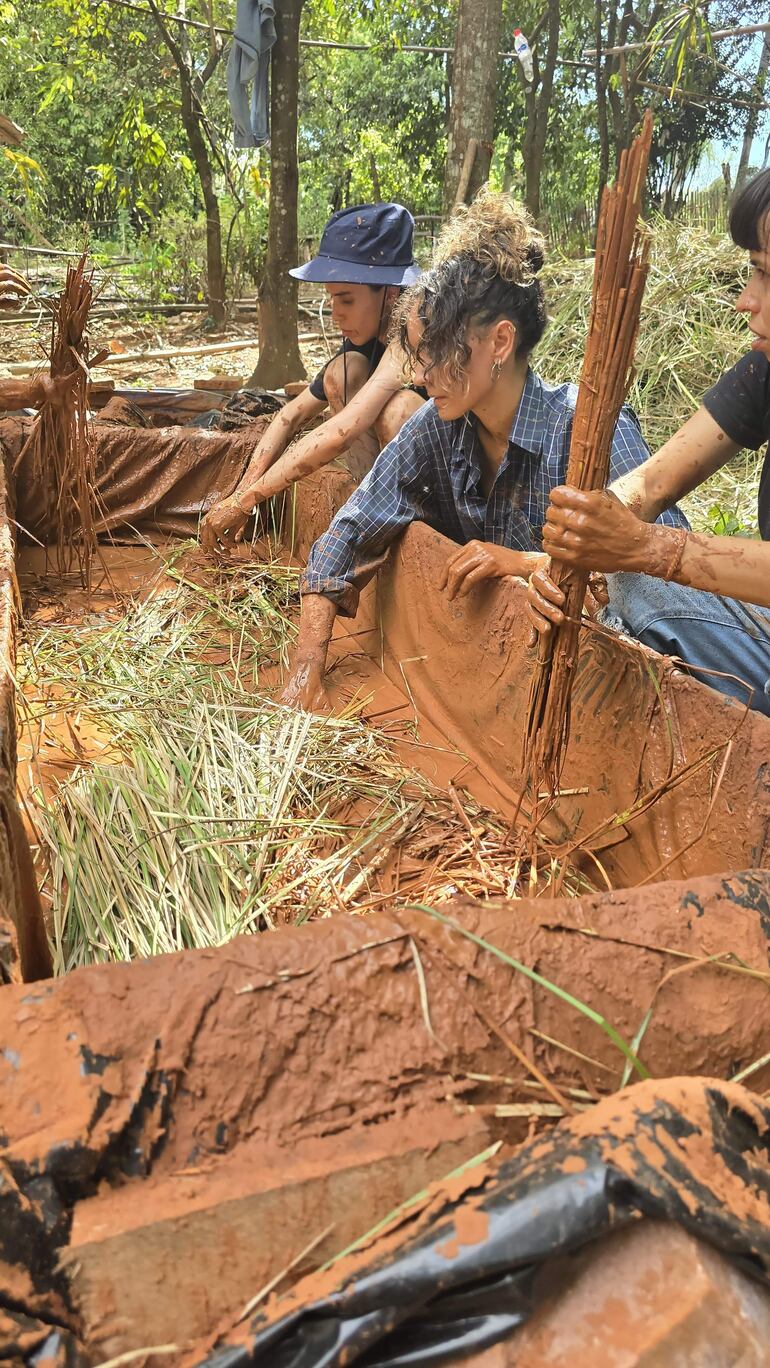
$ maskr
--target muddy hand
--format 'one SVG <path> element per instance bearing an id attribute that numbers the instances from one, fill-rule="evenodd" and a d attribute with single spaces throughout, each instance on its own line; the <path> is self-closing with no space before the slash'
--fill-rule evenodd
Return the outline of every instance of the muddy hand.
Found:
<path id="1" fill-rule="evenodd" d="M 497 553 L 501 548 L 474 539 L 462 547 L 448 559 L 442 570 L 439 581 L 439 588 L 446 591 L 450 601 L 459 595 L 467 595 L 474 586 L 486 579 L 498 577 L 505 572 L 501 567 Z"/>
<path id="2" fill-rule="evenodd" d="M 288 679 L 280 696 L 280 702 L 303 711 L 321 714 L 326 714 L 332 711 L 332 703 L 324 684 L 322 671 L 310 664 L 298 664 Z"/>
<path id="3" fill-rule="evenodd" d="M 550 566 L 544 566 L 535 570 L 530 577 L 527 586 L 527 611 L 532 627 L 529 643 L 531 647 L 536 644 L 538 634 L 548 634 L 553 626 L 560 626 L 564 620 L 562 608 L 565 602 L 565 595 L 552 579 L 549 572 Z"/>
<path id="4" fill-rule="evenodd" d="M 213 554 L 221 554 L 223 549 L 231 547 L 237 542 L 242 540 L 248 517 L 233 498 L 226 498 L 213 505 L 202 521 L 200 531 L 201 544 L 206 551 Z"/>
<path id="5" fill-rule="evenodd" d="M 634 568 L 649 535 L 649 526 L 638 519 L 614 494 L 607 490 L 582 491 L 561 485 L 552 491 L 542 535 L 543 548 L 552 558 L 565 564 L 593 571 L 613 572 Z"/>

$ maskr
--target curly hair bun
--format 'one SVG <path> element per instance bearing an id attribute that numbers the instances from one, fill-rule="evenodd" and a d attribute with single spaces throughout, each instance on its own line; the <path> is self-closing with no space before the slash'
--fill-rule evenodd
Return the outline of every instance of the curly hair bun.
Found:
<path id="1" fill-rule="evenodd" d="M 545 242 L 526 207 L 505 194 L 491 192 L 486 185 L 479 192 L 471 204 L 458 206 L 440 233 L 433 256 L 434 266 L 452 257 L 469 257 L 482 266 L 484 272 L 508 282 L 522 285 L 529 284 L 542 267 L 545 257 Z"/>

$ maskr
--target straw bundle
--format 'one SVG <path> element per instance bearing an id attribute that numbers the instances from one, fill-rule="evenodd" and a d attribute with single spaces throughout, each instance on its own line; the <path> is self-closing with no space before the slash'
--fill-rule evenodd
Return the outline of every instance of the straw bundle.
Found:
<path id="1" fill-rule="evenodd" d="M 32 431 L 19 458 L 31 451 L 33 475 L 41 490 L 46 512 L 45 521 L 46 535 L 56 545 L 56 567 L 61 575 L 77 567 L 84 588 L 90 590 L 92 562 L 96 549 L 95 516 L 96 509 L 93 485 L 93 449 L 87 419 L 87 396 L 89 348 L 86 330 L 89 311 L 94 297 L 93 272 L 87 269 L 87 257 L 85 252 L 75 266 L 68 266 L 66 283 L 61 295 L 50 304 L 52 315 L 49 359 L 51 379 L 64 382 L 57 402 L 46 400 L 41 406 Z"/>
<path id="2" fill-rule="evenodd" d="M 566 484 L 582 489 L 604 488 L 608 480 L 613 432 L 628 391 L 642 299 L 647 275 L 649 244 L 639 231 L 639 217 L 652 136 L 652 117 L 647 110 L 639 136 L 622 156 L 616 186 L 605 189 L 599 219 L 590 324 L 573 425 Z M 530 692 L 525 744 L 525 773 L 535 792 L 534 821 L 539 817 L 539 794 L 544 790 L 550 803 L 556 795 L 569 732 L 569 704 L 578 650 L 579 625 L 589 576 L 553 562 L 552 577 L 565 593 L 565 624 L 541 639 Z"/>

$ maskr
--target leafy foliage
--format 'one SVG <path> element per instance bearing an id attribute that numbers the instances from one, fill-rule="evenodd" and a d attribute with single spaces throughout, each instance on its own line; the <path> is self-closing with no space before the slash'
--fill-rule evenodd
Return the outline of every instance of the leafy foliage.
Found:
<path id="1" fill-rule="evenodd" d="M 87 223 L 96 238 L 152 240 L 142 256 L 155 280 L 185 267 L 186 284 L 196 293 L 204 286 L 205 241 L 202 190 L 182 120 L 178 73 L 144 0 L 129 10 L 118 0 L 0 0 L 0 108 L 28 131 L 23 149 L 0 148 L 0 216 L 8 233 L 35 231 L 62 242 Z M 554 241 L 565 250 L 587 250 L 601 173 L 596 61 L 588 55 L 599 37 L 603 47 L 652 38 L 655 46 L 603 61 L 610 146 L 609 170 L 644 104 L 653 103 L 656 115 L 651 197 L 667 214 L 677 210 L 708 142 L 739 137 L 749 113 L 730 101 L 752 96 L 751 38 L 711 44 L 712 27 L 766 19 L 760 0 L 713 0 L 709 5 L 581 0 L 561 8 L 558 59 L 540 179 L 540 201 Z M 329 213 L 344 204 L 396 197 L 421 216 L 440 212 L 452 70 L 452 56 L 406 48 L 453 48 L 458 0 L 304 0 L 302 34 L 310 40 L 348 44 L 348 50 L 306 46 L 300 51 L 300 236 L 316 237 Z M 265 251 L 270 152 L 239 154 L 232 145 L 224 60 L 214 62 L 235 20 L 235 0 L 188 0 L 185 13 L 201 28 L 170 27 L 193 73 L 221 208 L 230 289 L 259 277 Z M 523 196 L 526 186 L 522 149 L 529 111 L 519 62 L 503 60 L 497 72 L 497 109 L 491 182 Z M 542 45 L 543 8 L 530 0 L 489 0 L 502 5 L 504 47 L 516 25 Z"/>

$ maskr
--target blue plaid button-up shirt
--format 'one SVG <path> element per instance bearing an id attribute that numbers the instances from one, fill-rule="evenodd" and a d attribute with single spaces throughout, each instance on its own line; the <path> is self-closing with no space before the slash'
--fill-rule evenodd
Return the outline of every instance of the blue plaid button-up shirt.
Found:
<path id="1" fill-rule="evenodd" d="M 424 405 L 381 452 L 370 472 L 314 545 L 302 581 L 302 593 L 321 593 L 333 600 L 344 615 L 355 615 L 360 589 L 375 572 L 392 542 L 414 521 L 423 521 L 460 545 L 476 539 L 523 551 L 541 551 L 542 530 L 551 490 L 565 481 L 577 385 L 548 385 L 530 370 L 509 436 L 509 444 L 488 498 L 482 491 L 482 452 L 473 414 L 453 421 L 441 421 L 431 400 Z M 640 465 L 650 455 L 634 412 L 625 405 L 617 422 L 611 454 L 611 481 Z M 658 520 L 670 526 L 689 526 L 682 512 L 673 507 Z"/>

